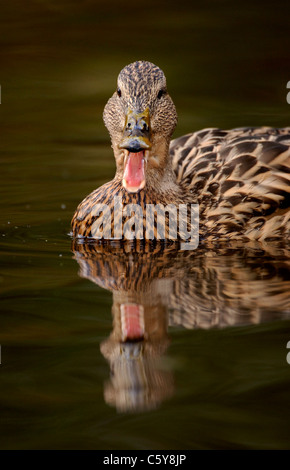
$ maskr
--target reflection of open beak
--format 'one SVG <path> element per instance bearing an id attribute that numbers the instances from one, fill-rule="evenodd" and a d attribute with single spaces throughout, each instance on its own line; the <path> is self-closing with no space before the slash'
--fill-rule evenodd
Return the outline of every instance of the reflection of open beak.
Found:
<path id="1" fill-rule="evenodd" d="M 145 330 L 144 323 L 144 309 L 142 305 L 138 304 L 131 303 L 127 303 L 120 306 L 121 314 L 121 320 L 122 340 L 123 342 L 132 341 L 140 341 L 144 339 Z"/>
<path id="2" fill-rule="evenodd" d="M 123 181 L 122 182 L 125 189 L 129 192 L 138 192 L 144 188 L 146 183 L 145 172 L 145 167 L 149 149 L 151 148 L 150 135 L 150 125 L 149 110 L 147 107 L 144 112 L 140 113 L 135 112 L 129 109 L 126 118 L 122 142 L 119 144 L 119 148 L 125 150 L 125 155 Z"/>
<path id="3" fill-rule="evenodd" d="M 130 342 L 122 343 L 120 349 L 120 353 L 124 355 L 125 359 L 128 361 L 138 360 L 142 358 L 144 348 L 143 341 L 140 341 L 136 342 Z"/>

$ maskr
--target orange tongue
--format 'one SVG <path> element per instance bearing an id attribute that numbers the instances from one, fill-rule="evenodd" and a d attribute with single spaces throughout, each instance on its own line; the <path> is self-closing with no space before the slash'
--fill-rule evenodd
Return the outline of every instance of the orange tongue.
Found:
<path id="1" fill-rule="evenodd" d="M 130 192 L 137 192 L 144 188 L 145 184 L 145 179 L 144 158 L 145 152 L 143 151 L 134 153 L 130 152 L 128 156 L 123 177 L 123 186 Z"/>

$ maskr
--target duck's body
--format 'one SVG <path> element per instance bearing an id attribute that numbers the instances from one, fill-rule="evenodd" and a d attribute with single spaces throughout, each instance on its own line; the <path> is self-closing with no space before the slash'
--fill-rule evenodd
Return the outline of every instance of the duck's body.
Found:
<path id="1" fill-rule="evenodd" d="M 164 239 L 183 238 L 179 225 L 176 232 L 170 230 L 170 218 L 176 207 L 186 204 L 188 209 L 193 204 L 199 204 L 199 235 L 206 238 L 230 239 L 245 238 L 259 240 L 290 237 L 290 127 L 282 129 L 266 128 L 245 128 L 226 131 L 218 129 L 207 129 L 169 141 L 177 120 L 175 108 L 166 90 L 166 82 L 163 72 L 152 63 L 139 61 L 129 65 L 122 70 L 119 76 L 117 91 L 107 103 L 104 113 L 104 121 L 110 133 L 117 166 L 115 178 L 90 194 L 79 206 L 72 220 L 72 233 L 74 237 L 95 238 L 120 238 L 120 230 L 116 230 L 119 222 L 122 226 L 132 218 L 132 212 L 125 213 L 130 204 L 135 204 L 134 218 L 140 209 L 137 231 L 135 218 L 134 233 L 140 238 L 148 238 L 148 223 L 152 230 L 149 238 L 162 238 L 156 219 L 146 220 L 145 214 L 148 205 L 166 205 L 170 214 L 164 213 Z M 117 210 L 116 204 L 122 205 L 123 211 Z"/>
<path id="2" fill-rule="evenodd" d="M 174 170 L 176 174 L 178 184 L 186 190 L 191 192 L 193 200 L 198 202 L 199 206 L 201 224 L 205 237 L 236 238 L 243 237 L 255 240 L 263 240 L 277 238 L 289 238 L 290 228 L 290 128 L 275 129 L 268 127 L 260 128 L 246 128 L 234 129 L 226 131 L 218 129 L 206 129 L 177 139 L 172 142 L 170 150 Z"/>

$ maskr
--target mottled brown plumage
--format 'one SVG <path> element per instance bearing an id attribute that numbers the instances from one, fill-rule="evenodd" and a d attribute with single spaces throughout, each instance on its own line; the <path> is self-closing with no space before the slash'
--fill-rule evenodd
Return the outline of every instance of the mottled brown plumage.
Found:
<path id="1" fill-rule="evenodd" d="M 72 220 L 72 233 L 73 237 L 98 238 L 100 215 L 96 210 L 97 204 L 106 204 L 111 212 L 114 207 L 114 197 L 118 196 L 123 206 L 133 203 L 141 207 L 144 215 L 146 204 L 180 205 L 199 204 L 200 226 L 200 237 L 210 239 L 230 239 L 245 238 L 255 240 L 288 239 L 290 230 L 290 127 L 282 129 L 268 128 L 245 128 L 229 130 L 207 129 L 178 138 L 170 142 L 177 120 L 176 108 L 167 92 L 165 75 L 156 65 L 139 60 L 127 66 L 119 73 L 117 90 L 109 100 L 104 111 L 104 122 L 110 134 L 117 167 L 115 178 L 92 193 L 80 204 Z M 130 219 L 130 214 L 115 214 L 113 218 L 107 213 L 102 226 L 104 239 L 113 237 L 117 217 L 124 223 Z M 169 231 L 169 215 L 165 214 L 166 224 L 165 239 L 176 239 Z M 158 235 L 155 217 L 151 222 L 156 239 Z M 146 238 L 145 221 L 142 217 L 142 236 Z M 177 238 L 181 238 L 178 230 Z"/>

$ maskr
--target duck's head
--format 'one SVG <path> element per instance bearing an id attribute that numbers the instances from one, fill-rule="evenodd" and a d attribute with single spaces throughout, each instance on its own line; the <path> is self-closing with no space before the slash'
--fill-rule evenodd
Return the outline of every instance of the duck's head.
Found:
<path id="1" fill-rule="evenodd" d="M 155 187 L 162 180 L 172 178 L 172 172 L 168 154 L 170 139 L 177 122 L 177 113 L 173 102 L 167 92 L 165 75 L 161 69 L 152 63 L 144 61 L 137 61 L 123 68 L 118 77 L 116 90 L 105 106 L 103 118 L 106 126 L 110 134 L 117 165 L 117 171 L 116 176 L 120 178 L 125 189 L 132 193 L 140 191 L 150 182 L 150 187 Z"/>

